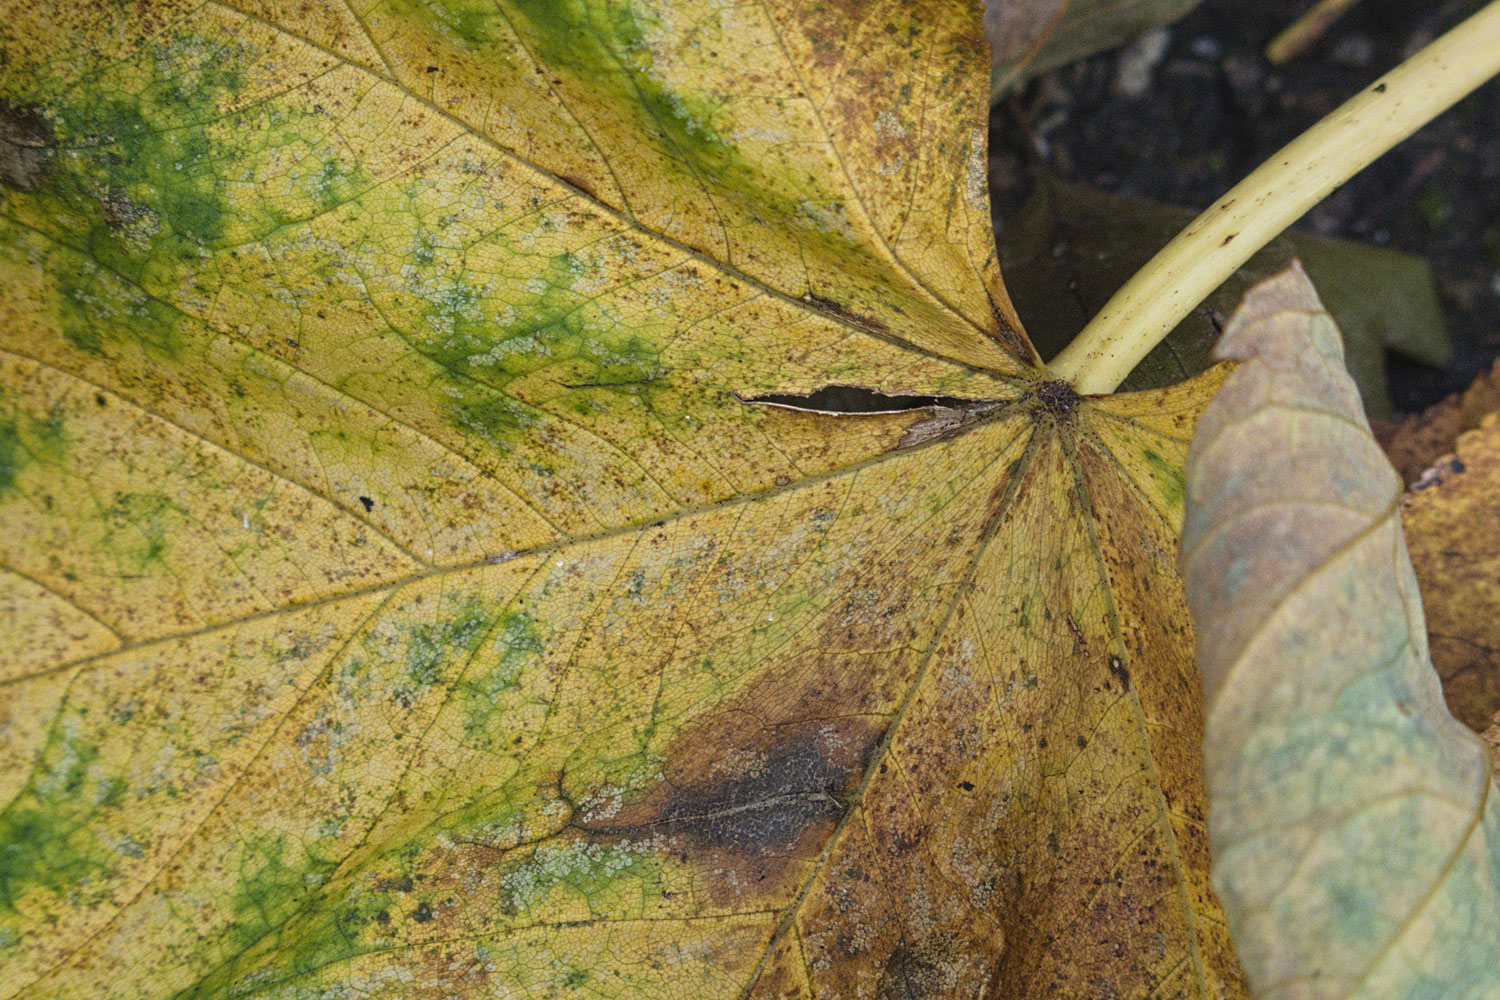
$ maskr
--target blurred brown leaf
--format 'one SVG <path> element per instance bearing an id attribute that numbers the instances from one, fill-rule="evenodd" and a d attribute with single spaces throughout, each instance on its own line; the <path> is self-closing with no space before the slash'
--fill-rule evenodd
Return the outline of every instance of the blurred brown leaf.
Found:
<path id="1" fill-rule="evenodd" d="M 1200 0 L 985 0 L 984 32 L 991 46 L 994 68 L 994 92 L 997 96 L 1025 78 L 1126 42 L 1148 29 L 1175 21 L 1197 6 Z"/>

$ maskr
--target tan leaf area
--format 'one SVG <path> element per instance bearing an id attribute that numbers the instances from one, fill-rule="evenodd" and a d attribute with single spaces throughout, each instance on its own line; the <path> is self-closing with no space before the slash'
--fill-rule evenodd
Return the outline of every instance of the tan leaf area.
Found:
<path id="1" fill-rule="evenodd" d="M 1251 291 L 1215 353 L 1242 362 L 1203 414 L 1189 455 L 1182 557 L 1205 687 L 1205 769 L 1210 796 L 1215 885 L 1224 903 L 1255 996 L 1374 1000 L 1428 997 L 1494 997 L 1500 945 L 1492 924 L 1500 903 L 1500 806 L 1484 744 L 1448 713 L 1427 651 L 1421 599 L 1401 535 L 1399 478 L 1369 432 L 1356 387 L 1346 373 L 1338 332 L 1299 266 Z"/>
<path id="2" fill-rule="evenodd" d="M 1492 413 L 1475 429 L 1459 435 L 1453 453 L 1440 460 L 1419 479 L 1402 500 L 1402 518 L 1414 568 L 1422 588 L 1433 661 L 1443 681 L 1445 696 L 1454 715 L 1475 730 L 1484 730 L 1500 708 L 1500 544 L 1495 527 L 1500 524 L 1500 418 Z"/>
<path id="3" fill-rule="evenodd" d="M 977 9 L 963 2 L 786 4 L 378 1 L 349 4 L 8 4 L 0 28 L 0 755 L 0 997 L 1015 997 L 1236 998 L 1244 989 L 1208 874 L 1193 638 L 1174 564 L 1188 436 L 1223 372 L 1154 392 L 1083 400 L 1038 368 L 998 280 L 983 177 L 986 70 Z"/>
<path id="4" fill-rule="evenodd" d="M 1377 434 L 1391 461 L 1408 487 L 1419 482 L 1428 468 L 1453 451 L 1460 435 L 1476 428 L 1487 415 L 1500 409 L 1500 366 L 1480 375 L 1466 390 L 1448 397 L 1423 412 L 1409 416 L 1397 424 L 1377 427 Z"/>

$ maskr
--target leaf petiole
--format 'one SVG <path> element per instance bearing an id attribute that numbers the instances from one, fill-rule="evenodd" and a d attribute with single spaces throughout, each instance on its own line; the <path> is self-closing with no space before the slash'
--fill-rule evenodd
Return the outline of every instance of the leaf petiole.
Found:
<path id="1" fill-rule="evenodd" d="M 1048 367 L 1056 377 L 1071 382 L 1081 395 L 1112 392 L 1134 368 L 1189 312 L 1248 259 L 1346 180 L 1500 72 L 1500 0 L 1495 0 L 1368 87 L 1282 149 L 1207 209 L 1127 282 Z"/>

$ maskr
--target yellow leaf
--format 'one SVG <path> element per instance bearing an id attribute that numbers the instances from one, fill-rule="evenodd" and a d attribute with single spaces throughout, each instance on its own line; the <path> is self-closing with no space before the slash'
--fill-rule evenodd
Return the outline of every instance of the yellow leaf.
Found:
<path id="1" fill-rule="evenodd" d="M 1225 332 L 1215 355 L 1243 361 L 1202 415 L 1188 462 L 1188 507 L 1182 547 L 1185 582 L 1198 632 L 1206 715 L 1205 769 L 1211 801 L 1214 878 L 1255 996 L 1339 1000 L 1494 997 L 1500 953 L 1493 917 L 1500 911 L 1500 807 L 1484 743 L 1449 715 L 1428 654 L 1421 599 L 1401 534 L 1400 479 L 1369 432 L 1357 389 L 1347 374 L 1337 330 L 1299 265 L 1253 289 Z"/>
<path id="2" fill-rule="evenodd" d="M 1187 437 L 1220 372 L 1159 392 L 1081 400 L 1041 370 L 1012 313 L 995 265 L 983 171 L 987 62 L 976 8 L 963 1 L 737 5 L 517 0 L 297 5 L 243 4 L 6 5 L 0 36 L 0 286 L 0 997 L 628 996 L 633 997 L 1239 997 L 1243 987 L 1208 879 L 1192 637 L 1174 564 Z"/>

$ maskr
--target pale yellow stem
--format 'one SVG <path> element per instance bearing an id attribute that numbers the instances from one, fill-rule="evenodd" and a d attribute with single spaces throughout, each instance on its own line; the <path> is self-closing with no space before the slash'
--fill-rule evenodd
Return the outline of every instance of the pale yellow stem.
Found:
<path id="1" fill-rule="evenodd" d="M 1068 347 L 1048 366 L 1056 377 L 1071 382 L 1080 394 L 1110 393 L 1168 332 L 1248 259 L 1350 177 L 1500 71 L 1500 0 L 1496 0 L 1380 79 L 1292 142 L 1203 213 L 1126 283 Z"/>
<path id="2" fill-rule="evenodd" d="M 1281 65 L 1297 57 L 1319 40 L 1333 23 L 1358 0 L 1321 0 L 1317 4 L 1280 33 L 1267 45 L 1265 53 L 1268 61 L 1276 65 Z"/>

